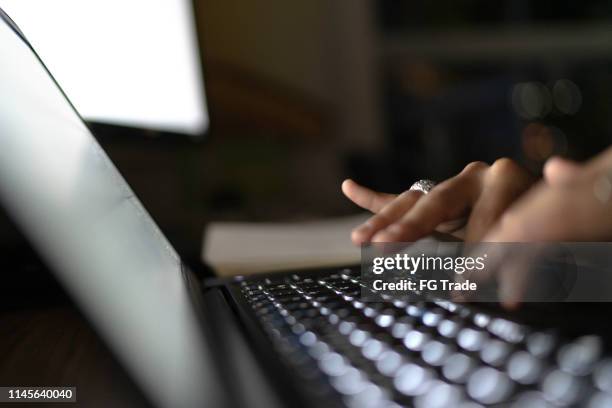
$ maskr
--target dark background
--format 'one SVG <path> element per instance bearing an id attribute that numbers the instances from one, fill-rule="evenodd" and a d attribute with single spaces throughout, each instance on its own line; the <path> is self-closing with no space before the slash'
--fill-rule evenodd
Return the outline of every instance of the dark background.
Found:
<path id="1" fill-rule="evenodd" d="M 612 2 L 607 1 L 363 0 L 195 0 L 212 129 L 201 140 L 97 124 L 91 125 L 96 136 L 168 237 L 189 261 L 199 258 L 205 226 L 210 221 L 288 221 L 340 216 L 358 211 L 340 192 L 341 181 L 349 176 L 374 188 L 392 192 L 403 191 L 419 178 L 440 180 L 459 172 L 469 161 L 513 157 L 537 174 L 547 157 L 558 154 L 582 160 L 610 145 L 612 134 Z M 3 263 L 0 291 L 0 354 L 6 357 L 0 369 L 0 382 L 19 384 L 78 384 L 82 403 L 121 406 L 121 397 L 135 389 L 117 367 L 116 361 L 74 308 L 51 274 L 47 273 L 6 216 L 0 210 L 0 257 Z M 133 406 L 142 397 L 134 396 L 123 406 Z M 546 312 L 546 316 L 568 317 L 567 313 Z M 578 317 L 598 316 L 588 310 Z"/>
<path id="2" fill-rule="evenodd" d="M 443 179 L 457 172 L 472 160 L 492 161 L 505 155 L 516 159 L 538 174 L 545 159 L 556 153 L 581 160 L 610 145 L 612 125 L 609 103 L 612 91 L 612 4 L 607 1 L 486 1 L 482 0 L 410 1 L 321 0 L 295 1 L 195 0 L 212 129 L 201 141 L 104 126 L 93 126 L 98 138 L 158 223 L 182 252 L 198 256 L 205 223 L 218 220 L 262 221 L 299 220 L 342 215 L 358 211 L 340 194 L 340 183 L 346 176 L 384 191 L 400 192 L 419 178 Z M 0 222 L 0 238 L 10 246 L 19 240 L 7 221 Z"/>

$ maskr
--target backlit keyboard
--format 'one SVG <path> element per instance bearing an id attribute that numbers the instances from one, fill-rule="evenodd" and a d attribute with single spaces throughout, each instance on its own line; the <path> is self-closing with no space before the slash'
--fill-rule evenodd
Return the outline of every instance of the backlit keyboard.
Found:
<path id="1" fill-rule="evenodd" d="M 239 289 L 282 359 L 299 378 L 308 391 L 350 407 L 387 407 L 414 406 L 419 408 L 454 407 L 465 408 L 483 406 L 548 407 L 569 406 L 612 407 L 612 359 L 605 358 L 604 341 L 598 334 L 568 338 L 553 330 L 541 330 L 463 304 L 428 299 L 417 293 L 394 301 L 366 302 L 360 301 L 365 284 L 360 280 L 359 270 L 344 269 L 322 274 L 298 274 L 267 278 L 248 279 L 239 283 Z"/>

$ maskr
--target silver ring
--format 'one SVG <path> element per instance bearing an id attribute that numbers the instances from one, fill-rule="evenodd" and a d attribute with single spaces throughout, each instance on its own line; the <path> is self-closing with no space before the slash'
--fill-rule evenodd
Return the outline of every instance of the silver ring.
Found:
<path id="1" fill-rule="evenodd" d="M 425 194 L 427 194 L 433 189 L 436 184 L 435 182 L 431 180 L 424 179 L 416 182 L 412 184 L 409 190 L 413 191 L 419 191 Z"/>

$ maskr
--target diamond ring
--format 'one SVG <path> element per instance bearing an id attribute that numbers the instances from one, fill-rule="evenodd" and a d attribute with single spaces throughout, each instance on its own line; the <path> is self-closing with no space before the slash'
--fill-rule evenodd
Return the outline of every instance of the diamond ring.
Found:
<path id="1" fill-rule="evenodd" d="M 409 190 L 413 191 L 411 190 L 419 191 L 427 195 L 436 184 L 435 182 L 431 180 L 424 179 L 416 182 L 412 184 Z"/>

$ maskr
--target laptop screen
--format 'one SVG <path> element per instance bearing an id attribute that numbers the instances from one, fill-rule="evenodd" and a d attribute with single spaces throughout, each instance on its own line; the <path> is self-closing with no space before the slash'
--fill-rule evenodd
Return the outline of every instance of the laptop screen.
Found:
<path id="1" fill-rule="evenodd" d="M 163 406 L 192 406 L 211 396 L 213 379 L 206 375 L 205 349 L 183 276 L 178 256 L 100 147 L 33 51 L 4 21 L 0 9 L 0 47 L 2 54 L 0 65 L 0 196 L 0 202 L 54 270 L 60 280 L 137 381 L 152 399 Z"/>
<path id="2" fill-rule="evenodd" d="M 203 134 L 209 125 L 195 26 L 192 0 L 0 0 L 0 5 L 27 35 L 28 39 L 83 117 L 89 121 L 194 135 Z"/>

